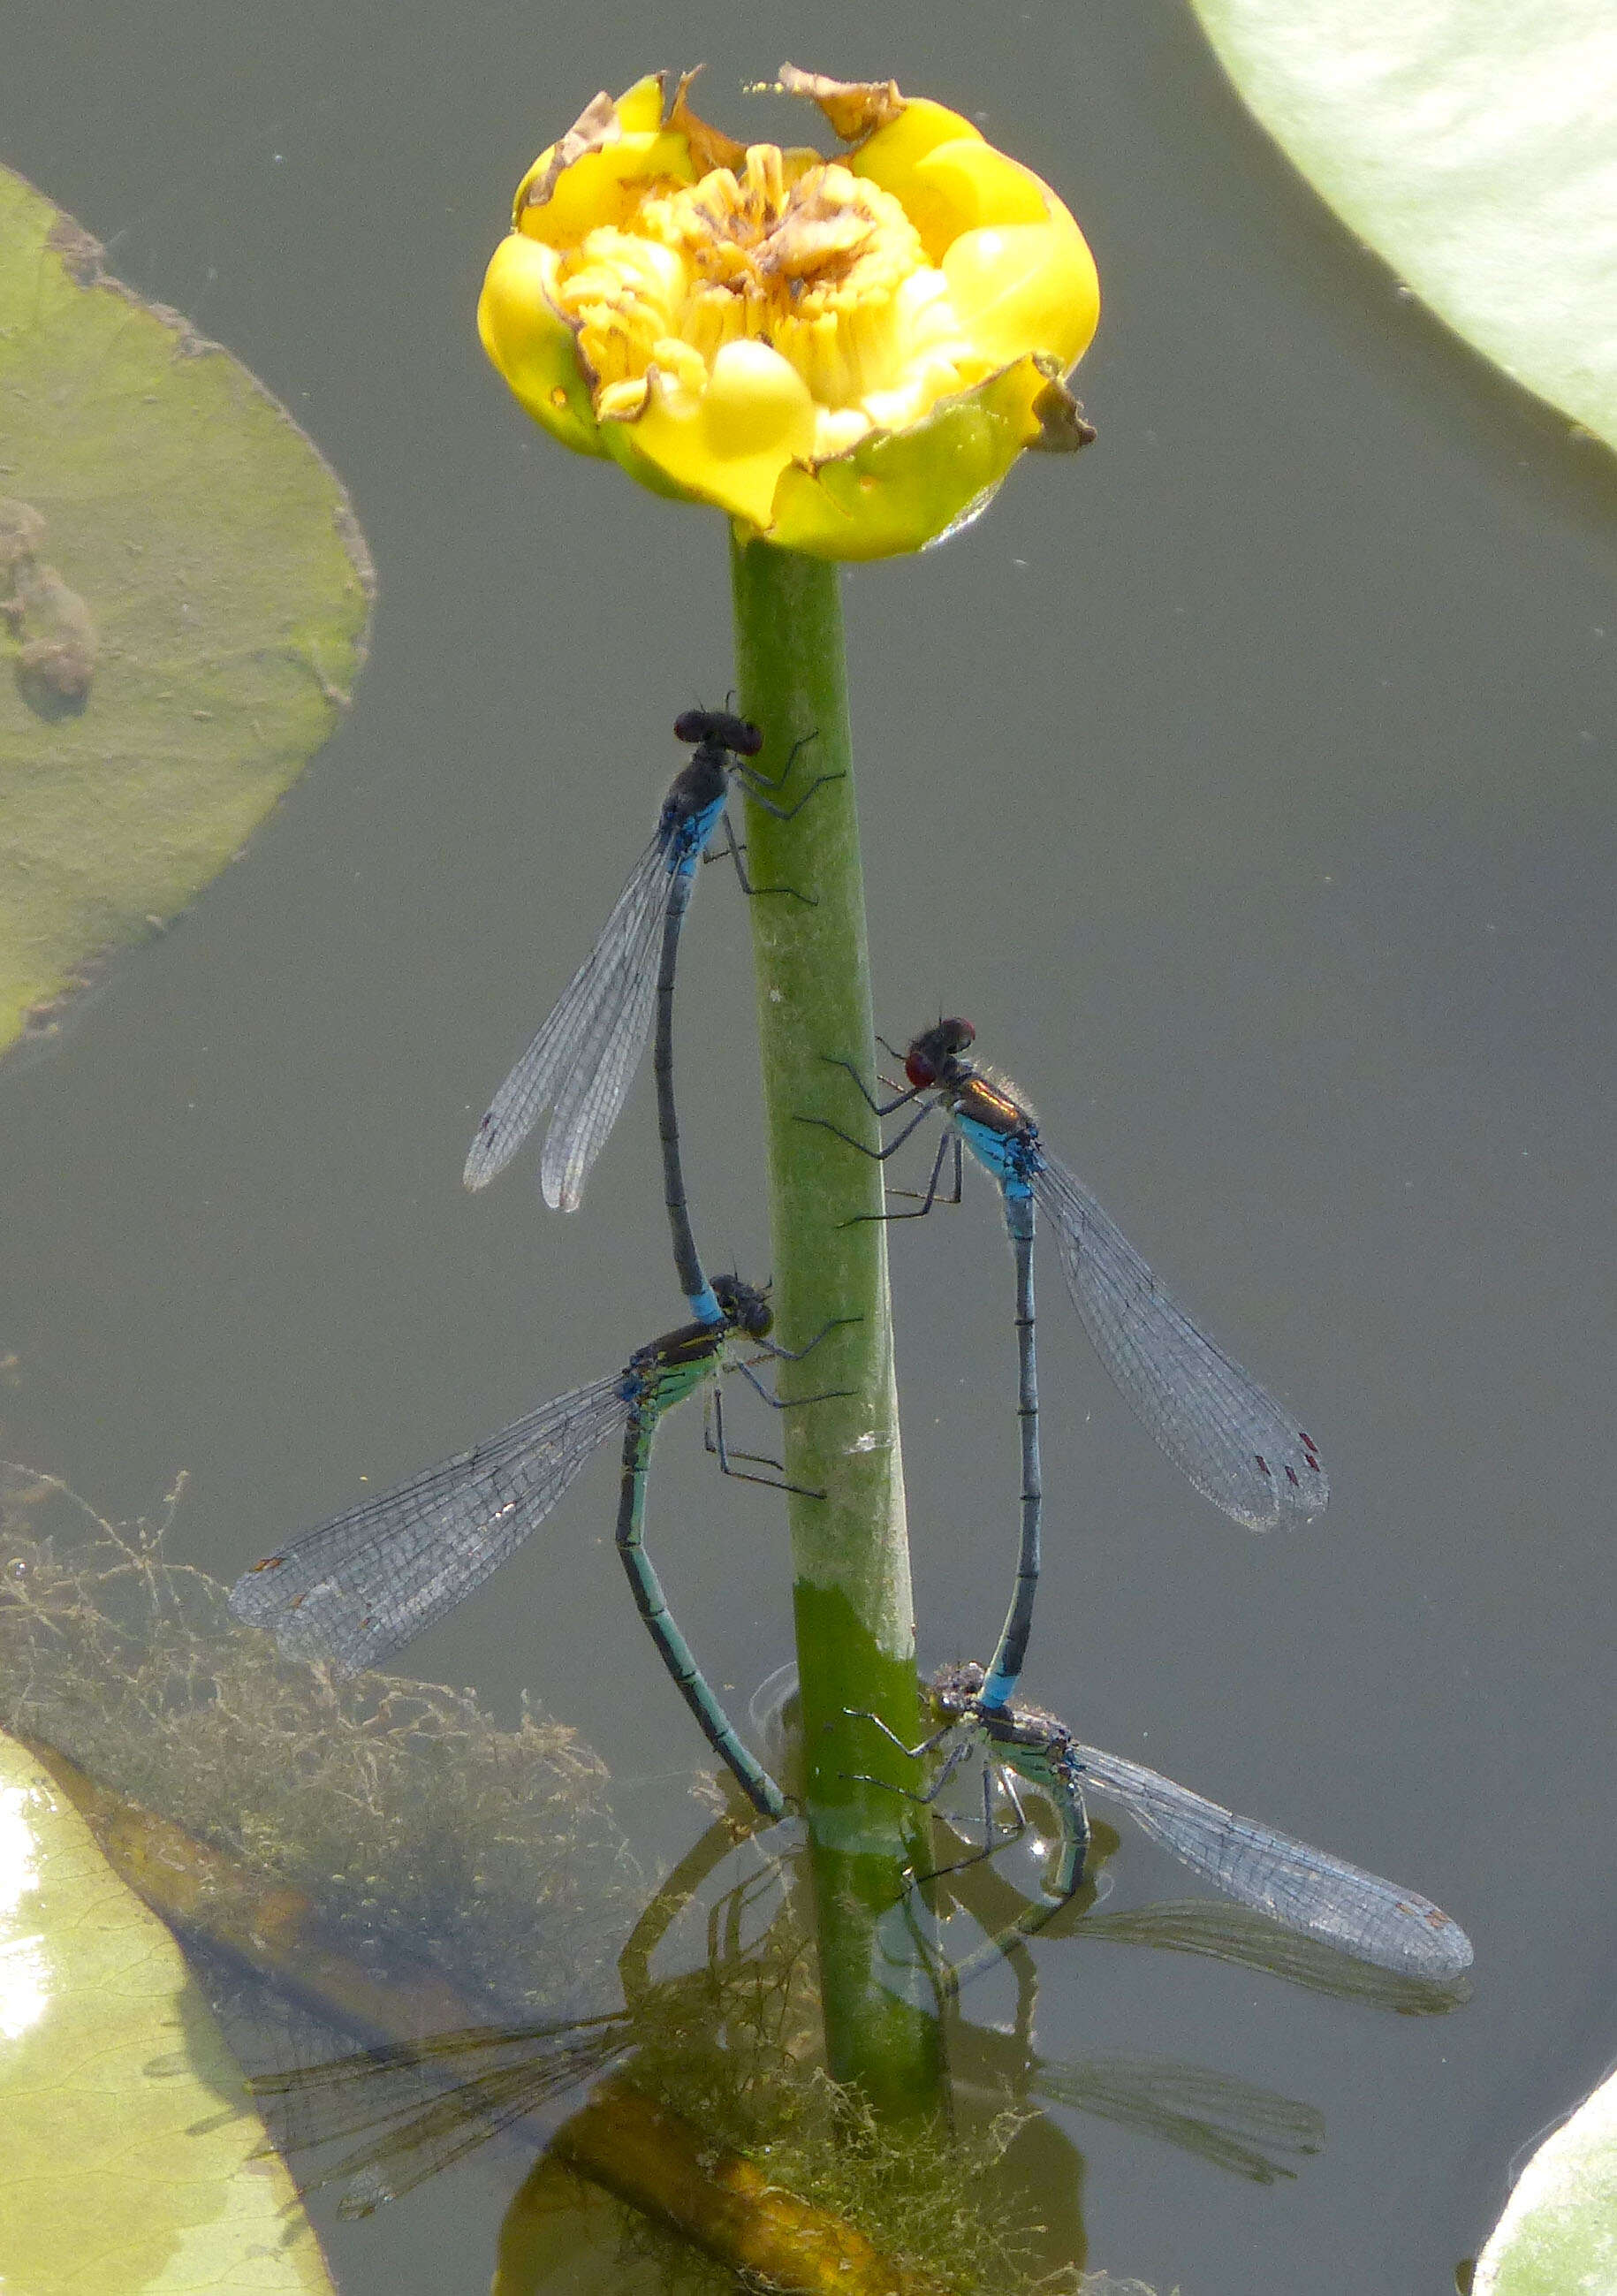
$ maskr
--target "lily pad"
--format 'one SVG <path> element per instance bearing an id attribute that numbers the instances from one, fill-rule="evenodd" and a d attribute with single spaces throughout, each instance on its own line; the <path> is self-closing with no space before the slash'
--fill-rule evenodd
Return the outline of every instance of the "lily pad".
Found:
<path id="1" fill-rule="evenodd" d="M 85 1822 L 42 1767 L 14 1740 L 0 1735 L 0 2127 L 5 2130 L 5 2175 L 0 2182 L 0 2246 L 6 2286 L 44 2296 L 92 2289 L 139 2289 L 147 2296 L 332 2296 L 321 2253 L 279 2158 L 257 2156 L 266 2133 L 246 2103 L 241 2079 L 167 1929 L 111 1874 Z"/>
<path id="2" fill-rule="evenodd" d="M 288 414 L 231 355 L 106 275 L 99 244 L 18 176 L 0 168 L 0 1051 L 25 1029 L 49 1030 L 55 1006 L 100 956 L 163 925 L 228 861 L 333 730 L 364 660 L 373 579 L 369 555 L 341 484 Z"/>
<path id="3" fill-rule="evenodd" d="M 1610 445 L 1617 445 L 1617 22 L 1609 0 L 1193 0 L 1214 50 L 1252 111 L 1316 190 L 1441 318 L 1522 385 L 1561 408 Z"/>
<path id="4" fill-rule="evenodd" d="M 1617 2074 L 1613 2074 L 1540 2145 L 1527 2163 L 1480 2259 L 1471 2284 L 1474 2296 L 1592 2296 L 1617 2286 Z"/>

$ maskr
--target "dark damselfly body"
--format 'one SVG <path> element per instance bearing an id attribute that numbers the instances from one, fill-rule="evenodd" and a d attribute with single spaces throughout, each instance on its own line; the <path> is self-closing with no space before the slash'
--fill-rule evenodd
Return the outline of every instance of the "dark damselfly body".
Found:
<path id="1" fill-rule="evenodd" d="M 1048 1798 L 1062 1836 L 1051 1890 L 1058 1900 L 1072 1896 L 1082 1883 L 1090 1833 L 1085 1797 L 1092 1795 L 1121 1806 L 1147 1833 L 1234 1901 L 1377 1967 L 1425 1980 L 1452 1980 L 1472 1964 L 1473 1947 L 1460 1925 L 1425 1898 L 1269 1826 L 1221 1808 L 1147 1767 L 1078 1741 L 1059 1718 L 1032 1705 L 991 1706 L 982 1702 L 987 1670 L 971 1662 L 940 1669 L 931 1680 L 930 1695 L 943 1728 L 907 1753 L 924 1758 L 953 1734 L 956 1742 L 920 1800 L 933 1801 L 975 1749 L 984 1751 L 984 1856 L 1022 1833 L 1027 1823 L 1015 1783 L 1018 1778 Z M 996 1820 L 992 1802 L 996 1782 L 1005 1792 L 1015 1816 L 1009 1827 Z"/>
<path id="2" fill-rule="evenodd" d="M 1105 1368 L 1143 1424 L 1197 1489 L 1230 1517 L 1257 1530 L 1306 1520 L 1325 1505 L 1329 1488 L 1311 1437 L 1180 1308 L 1085 1185 L 1044 1146 L 1037 1123 L 1014 1087 L 966 1057 L 976 1034 L 970 1021 L 952 1017 L 913 1038 L 904 1057 L 907 1087 L 886 1103 L 876 1100 L 850 1062 L 840 1061 L 875 1113 L 883 1119 L 918 1101 L 925 1103 L 892 1142 L 874 1152 L 823 1119 L 809 1119 L 885 1162 L 935 1111 L 948 1122 L 917 1211 L 882 1214 L 888 1219 L 925 1217 L 937 1201 L 959 1201 L 964 1147 L 1000 1185 L 1016 1266 L 1022 1464 L 1021 1534 L 1014 1592 L 981 1701 L 985 1709 L 1009 1704 L 1025 1662 L 1039 1570 L 1041 1500 L 1038 1448 L 1033 1259 L 1035 1208 L 1043 1212 L 1055 1234 L 1069 1292 Z M 952 1150 L 953 1194 L 940 1198 L 939 1182 Z"/>
<path id="3" fill-rule="evenodd" d="M 706 1737 L 764 1815 L 784 1816 L 785 1797 L 737 1735 L 671 1616 L 641 1538 L 651 1444 L 663 1416 L 684 1398 L 706 1387 L 713 1412 L 711 1443 L 722 1472 L 774 1488 L 798 1489 L 778 1474 L 757 1475 L 734 1464 L 724 1438 L 720 1371 L 735 1367 L 770 1405 L 780 1409 L 743 1356 L 723 1361 L 731 1341 L 782 1355 L 769 1337 L 773 1317 L 764 1293 L 733 1275 L 715 1279 L 722 1323 L 691 1322 L 646 1344 L 617 1372 L 547 1403 L 489 1439 L 301 1535 L 254 1565 L 233 1587 L 229 1606 L 242 1622 L 271 1629 L 286 1656 L 328 1664 L 341 1677 L 378 1665 L 470 1595 L 513 1554 L 552 1510 L 580 1470 L 614 1434 L 622 1434 L 622 1464 L 616 1543 L 636 1603 L 668 1669 Z"/>
<path id="4" fill-rule="evenodd" d="M 666 1194 L 679 1280 L 698 1321 L 722 1321 L 715 1293 L 702 1274 L 687 1210 L 673 1095 L 673 1010 L 679 940 L 699 865 L 705 857 L 731 858 L 745 892 L 813 900 L 798 888 L 753 886 L 725 807 L 732 779 L 776 818 L 790 819 L 831 775 L 820 775 L 788 807 L 777 800 L 793 763 L 772 783 L 749 762 L 764 746 L 759 728 L 733 714 L 692 709 L 675 721 L 675 738 L 695 745 L 692 757 L 670 785 L 654 832 L 590 953 L 493 1099 L 470 1149 L 462 1178 L 474 1191 L 486 1185 L 514 1155 L 547 1108 L 553 1108 L 540 1165 L 545 1202 L 569 1212 L 579 1209 L 588 1175 L 614 1126 L 642 1054 L 655 1005 L 657 1021 L 656 1075 Z"/>

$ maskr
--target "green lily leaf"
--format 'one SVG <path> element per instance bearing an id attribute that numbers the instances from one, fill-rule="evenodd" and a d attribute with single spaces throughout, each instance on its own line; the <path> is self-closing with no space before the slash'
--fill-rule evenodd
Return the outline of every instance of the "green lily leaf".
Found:
<path id="1" fill-rule="evenodd" d="M 340 484 L 286 413 L 231 356 L 104 275 L 99 246 L 21 178 L 0 168 L 0 1051 L 25 1029 L 49 1030 L 53 1004 L 84 980 L 86 963 L 162 925 L 231 858 L 332 730 L 364 656 L 372 583 L 369 556 Z"/>
<path id="2" fill-rule="evenodd" d="M 168 1930 L 111 1874 L 82 1816 L 18 1742 L 0 1735 L 0 2127 L 5 2130 L 5 2176 L 0 2182 L 0 2248 L 7 2286 L 38 2296 L 93 2289 L 140 2289 L 145 2296 L 332 2296 L 318 2246 L 279 2158 L 255 2156 L 267 2140 L 229 2053 Z"/>
<path id="3" fill-rule="evenodd" d="M 1574 2292 L 1604 2290 L 1617 2285 L 1617 2074 L 1611 2075 L 1536 2151 L 1523 2170 L 1478 2262 L 1472 2284 L 1473 2296 L 1574 2296 Z"/>
<path id="4" fill-rule="evenodd" d="M 1617 167 L 1613 159 L 1613 120 L 1617 118 L 1617 22 L 1609 0 L 1193 0 L 1213 48 L 1252 111 L 1319 193 L 1436 313 L 1507 374 L 1617 446 Z"/>

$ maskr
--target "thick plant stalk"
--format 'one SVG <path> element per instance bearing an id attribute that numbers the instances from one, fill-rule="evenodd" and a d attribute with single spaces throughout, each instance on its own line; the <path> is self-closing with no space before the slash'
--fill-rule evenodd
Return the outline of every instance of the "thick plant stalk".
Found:
<path id="1" fill-rule="evenodd" d="M 877 2111 L 911 2113 L 941 2105 L 939 2030 L 910 1924 L 922 1917 L 905 1873 L 924 1859 L 915 1805 L 851 1775 L 867 1772 L 913 1789 L 915 1767 L 849 1709 L 874 1711 L 907 1743 L 920 1735 L 887 1264 L 881 1166 L 804 1118 L 821 1118 L 875 1147 L 878 1128 L 839 1057 L 872 1079 L 875 1051 L 837 566 L 765 545 L 736 543 L 731 551 L 739 707 L 766 734 L 759 769 L 783 781 L 775 801 L 789 810 L 818 775 L 836 775 L 787 821 L 748 801 L 748 871 L 755 888 L 790 886 L 813 900 L 767 891 L 751 901 L 771 1196 L 777 1335 L 783 1345 L 813 1352 L 780 1368 L 782 1397 L 850 1391 L 782 1414 L 789 1480 L 827 1496 L 789 1501 L 806 1787 L 829 2066 L 837 2079 L 859 2082 Z"/>

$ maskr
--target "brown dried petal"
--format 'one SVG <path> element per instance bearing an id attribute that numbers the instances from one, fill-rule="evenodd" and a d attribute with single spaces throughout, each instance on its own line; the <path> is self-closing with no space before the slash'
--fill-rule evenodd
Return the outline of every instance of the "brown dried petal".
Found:
<path id="1" fill-rule="evenodd" d="M 545 172 L 530 184 L 524 205 L 532 208 L 547 203 L 560 176 L 584 156 L 621 141 L 622 130 L 615 100 L 604 89 L 596 95 L 554 147 Z"/>
<path id="2" fill-rule="evenodd" d="M 1031 411 L 1040 426 L 1039 434 L 1029 442 L 1030 450 L 1059 453 L 1073 453 L 1092 443 L 1098 435 L 1094 426 L 1085 420 L 1081 404 L 1074 398 L 1058 374 L 1051 376 L 1032 404 Z"/>
<path id="3" fill-rule="evenodd" d="M 857 143 L 900 116 L 906 106 L 895 82 L 845 82 L 785 63 L 780 69 L 777 83 L 783 92 L 806 97 L 819 105 L 835 132 L 846 143 Z"/>
<path id="4" fill-rule="evenodd" d="M 845 213 L 828 217 L 790 210 L 769 236 L 757 258 L 757 269 L 765 275 L 800 279 L 826 278 L 838 264 L 845 266 L 862 251 L 876 228 L 870 217 Z"/>
<path id="5" fill-rule="evenodd" d="M 687 137 L 696 174 L 700 177 L 721 167 L 738 171 L 745 161 L 747 145 L 700 119 L 688 105 L 688 92 L 703 67 L 699 66 L 681 77 L 666 125 Z"/>

